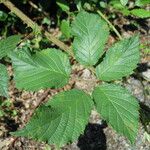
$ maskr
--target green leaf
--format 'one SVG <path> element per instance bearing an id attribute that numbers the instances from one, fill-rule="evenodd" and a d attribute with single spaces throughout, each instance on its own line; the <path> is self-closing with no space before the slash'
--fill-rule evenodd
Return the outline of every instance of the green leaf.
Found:
<path id="1" fill-rule="evenodd" d="M 135 98 L 131 95 L 130 94 L 127 90 L 122 87 L 118 85 L 112 84 L 103 84 L 103 85 L 96 87 L 93 93 L 93 96 L 96 104 L 96 108 L 97 110 L 103 118 L 104 119 L 119 133 L 122 134 L 128 138 L 131 142 L 131 143 L 135 143 L 134 142 L 138 132 L 138 128 L 139 112 L 138 114 L 139 107 L 138 103 Z"/>
<path id="2" fill-rule="evenodd" d="M 126 16 L 130 15 L 130 11 L 129 11 L 127 6 L 123 6 L 122 4 L 117 1 L 119 0 L 111 0 L 109 3 L 112 7 L 122 13 L 122 14 Z"/>
<path id="3" fill-rule="evenodd" d="M 75 141 L 84 130 L 87 123 L 93 106 L 93 102 L 89 95 L 86 94 L 82 91 L 74 89 L 75 90 L 65 91 L 67 92 L 62 92 L 57 95 L 44 106 L 41 106 L 36 112 L 24 129 L 20 131 L 14 132 L 13 135 L 20 136 L 24 136 L 30 138 L 36 139 L 42 141 L 48 142 L 50 144 L 54 144 L 58 146 L 61 146 L 71 141 Z"/>
<path id="4" fill-rule="evenodd" d="M 45 17 L 44 17 L 42 21 L 42 24 L 51 25 L 51 20 L 49 18 Z"/>
<path id="5" fill-rule="evenodd" d="M 150 4 L 150 1 L 148 0 L 136 0 L 135 5 L 140 7 L 145 5 Z"/>
<path id="6" fill-rule="evenodd" d="M 78 10 L 79 11 L 81 11 L 83 9 L 83 5 L 85 2 L 85 0 L 74 0 L 74 4 L 75 3 Z"/>
<path id="7" fill-rule="evenodd" d="M 8 97 L 8 81 L 9 79 L 7 70 L 5 66 L 1 64 L 0 65 L 0 96 Z"/>
<path id="8" fill-rule="evenodd" d="M 8 16 L 8 14 L 2 11 L 0 11 L 0 21 L 4 21 L 2 22 L 6 21 L 6 20 Z"/>
<path id="9" fill-rule="evenodd" d="M 11 36 L 5 39 L 1 40 L 0 41 L 0 59 L 4 57 L 16 48 L 17 43 L 20 41 L 21 36 L 19 35 L 15 35 Z"/>
<path id="10" fill-rule="evenodd" d="M 69 10 L 69 4 L 65 1 L 67 0 L 57 0 L 56 2 L 57 4 L 63 11 L 68 12 Z"/>
<path id="11" fill-rule="evenodd" d="M 135 16 L 142 18 L 146 18 L 150 17 L 150 11 L 143 9 L 134 9 L 130 11 L 132 15 L 133 14 Z"/>
<path id="12" fill-rule="evenodd" d="M 96 73 L 97 77 L 101 80 L 108 81 L 120 79 L 123 77 L 131 74 L 134 68 L 135 69 L 137 65 L 137 64 L 139 61 L 140 54 L 139 49 L 139 37 L 137 36 L 133 36 L 133 37 L 120 41 L 117 43 L 106 52 L 106 55 L 104 59 L 101 64 L 99 64 L 96 68 Z"/>
<path id="13" fill-rule="evenodd" d="M 120 0 L 121 3 L 124 7 L 128 2 L 128 0 Z"/>
<path id="14" fill-rule="evenodd" d="M 66 54 L 60 51 L 61 50 L 51 49 L 46 49 L 31 56 L 31 54 L 24 51 L 20 51 L 11 55 L 11 57 L 13 65 L 15 77 L 16 86 L 20 89 L 31 90 L 33 91 L 46 88 L 51 87 L 57 88 L 62 87 L 67 84 L 71 70 L 69 60 Z"/>
<path id="15" fill-rule="evenodd" d="M 68 20 L 62 20 L 61 24 L 61 28 L 60 26 L 62 33 L 67 37 L 65 38 L 70 38 L 71 28 L 70 29 L 70 24 Z"/>
<path id="16" fill-rule="evenodd" d="M 76 59 L 82 64 L 88 66 L 95 65 L 98 60 L 103 53 L 104 45 L 106 42 L 108 38 L 109 30 L 107 25 L 98 15 L 89 13 L 84 11 L 81 11 L 77 16 L 75 20 L 72 24 L 72 33 L 75 37 L 73 44 L 73 48 L 75 55 Z"/>

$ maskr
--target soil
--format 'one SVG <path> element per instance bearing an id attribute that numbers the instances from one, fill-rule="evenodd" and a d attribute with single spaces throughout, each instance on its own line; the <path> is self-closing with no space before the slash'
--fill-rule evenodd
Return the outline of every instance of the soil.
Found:
<path id="1" fill-rule="evenodd" d="M 48 150 L 48 145 L 44 143 L 37 142 L 26 138 L 16 138 L 10 135 L 10 132 L 15 131 L 23 127 L 26 123 L 33 110 L 39 102 L 39 100 L 46 92 L 43 90 L 36 92 L 32 92 L 20 91 L 16 88 L 12 79 L 9 86 L 9 92 L 11 103 L 11 109 L 16 111 L 18 115 L 14 116 L 8 115 L 5 117 L 0 118 L 0 150 Z M 102 120 L 97 112 L 93 110 L 90 117 L 89 122 L 85 130 L 84 135 L 80 135 L 79 139 L 75 142 L 67 145 L 62 148 L 62 150 L 125 150 L 150 150 L 150 144 L 145 135 L 145 129 L 142 123 L 140 125 L 139 132 L 134 146 L 132 146 L 126 138 L 118 134 Z M 150 55 L 146 53 L 141 48 L 141 61 L 139 64 L 139 66 L 131 76 L 123 80 L 123 82 L 119 81 L 117 82 L 124 86 L 132 92 L 132 93 L 142 105 L 147 106 L 147 112 L 150 113 L 150 76 Z M 140 37 L 141 43 L 146 44 L 150 41 L 150 33 L 149 29 L 150 23 L 150 19 L 145 20 L 134 18 L 128 17 L 124 17 L 120 14 L 118 14 L 118 17 L 111 21 L 117 28 L 122 33 L 123 37 L 128 37 L 136 33 L 140 33 Z M 93 88 L 98 84 L 96 79 L 93 75 L 88 69 L 84 69 L 81 65 L 75 62 L 73 64 L 71 78 L 75 81 L 70 83 L 62 89 L 54 90 L 50 90 L 47 95 L 43 102 L 43 103 L 56 94 L 61 91 L 73 88 L 81 89 L 90 94 Z M 111 33 L 106 47 L 111 46 L 116 40 L 114 33 Z M 8 69 L 9 73 L 12 78 L 12 70 L 11 65 L 8 65 Z M 61 35 L 60 31 L 57 29 L 53 30 L 54 34 Z M 134 27 L 132 23 L 133 21 L 137 22 L 141 26 Z M 50 147 L 54 150 L 54 145 Z"/>

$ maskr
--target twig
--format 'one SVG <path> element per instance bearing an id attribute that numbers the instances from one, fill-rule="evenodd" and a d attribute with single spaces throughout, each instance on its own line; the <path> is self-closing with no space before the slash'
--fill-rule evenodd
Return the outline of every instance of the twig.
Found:
<path id="1" fill-rule="evenodd" d="M 34 22 L 20 10 L 11 2 L 7 0 L 2 0 L 1 2 L 7 7 L 14 13 L 25 23 L 34 30 L 36 27 L 36 31 L 37 30 L 41 32 L 43 31 L 41 27 L 39 26 L 38 25 L 38 24 Z M 73 57 L 73 53 L 70 47 L 65 44 L 49 33 L 50 32 L 44 31 L 44 34 L 47 38 L 48 39 L 60 48 L 65 51 L 71 56 Z"/>
<path id="2" fill-rule="evenodd" d="M 29 0 L 28 2 L 31 6 L 32 7 L 38 11 L 43 13 L 42 14 L 46 17 L 49 15 L 45 12 L 35 4 L 31 1 Z"/>
<path id="3" fill-rule="evenodd" d="M 39 7 L 31 1 L 29 0 L 28 3 L 35 9 L 41 12 L 41 9 L 37 8 Z"/>
<path id="4" fill-rule="evenodd" d="M 119 32 L 117 30 L 114 26 L 107 18 L 100 10 L 97 10 L 97 13 L 107 22 L 110 27 L 111 29 L 112 27 L 112 29 L 116 34 L 121 41 L 123 39 Z"/>
<path id="5" fill-rule="evenodd" d="M 26 15 L 20 10 L 16 7 L 15 6 L 15 5 L 8 0 L 1 0 L 0 2 L 1 2 L 7 7 L 14 13 L 25 23 L 34 30 L 36 29 L 37 30 L 41 32 L 42 32 L 42 28 L 39 26 L 38 25 L 38 24 L 34 22 Z M 49 32 L 45 31 L 44 30 L 44 34 L 46 37 L 48 39 L 60 48 L 65 51 L 72 57 L 74 58 L 73 49 L 72 51 L 71 47 L 68 46 L 52 35 Z M 93 74 L 95 74 L 95 68 L 93 67 L 88 68 L 90 69 Z"/>

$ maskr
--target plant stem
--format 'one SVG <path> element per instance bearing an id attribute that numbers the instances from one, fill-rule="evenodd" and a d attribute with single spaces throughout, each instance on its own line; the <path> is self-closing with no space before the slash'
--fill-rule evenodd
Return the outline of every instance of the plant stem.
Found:
<path id="1" fill-rule="evenodd" d="M 68 46 L 52 35 L 49 32 L 45 31 L 42 30 L 42 29 L 38 24 L 34 22 L 26 15 L 20 10 L 11 2 L 8 0 L 0 0 L 0 2 L 1 2 L 7 7 L 11 10 L 11 12 L 15 13 L 16 15 L 17 16 L 25 23 L 34 30 L 36 29 L 37 30 L 41 32 L 43 31 L 44 32 L 45 37 L 56 45 L 61 49 L 68 53 L 70 56 L 74 58 L 74 56 L 72 48 Z M 93 72 L 94 75 L 95 73 L 95 68 L 93 67 L 88 68 Z"/>
<path id="2" fill-rule="evenodd" d="M 20 10 L 16 7 L 15 6 L 14 4 L 7 0 L 3 1 L 2 1 L 5 6 L 8 7 L 11 11 L 12 12 L 16 14 L 21 20 L 34 30 L 36 27 L 36 30 L 40 31 L 41 32 L 42 32 L 42 28 L 37 24 L 34 22 Z M 48 32 L 46 31 L 44 31 L 44 34 L 47 38 L 48 39 L 60 48 L 65 51 L 71 56 L 73 57 L 73 53 L 70 47 L 66 45 L 55 37 Z"/>
<path id="3" fill-rule="evenodd" d="M 60 150 L 60 147 L 56 145 L 56 147 L 55 145 L 56 150 Z"/>
<path id="4" fill-rule="evenodd" d="M 100 10 L 97 10 L 97 13 L 107 22 L 110 27 L 111 29 L 112 27 L 112 29 L 116 34 L 121 41 L 123 39 L 119 32 L 117 30 L 114 26 L 107 18 Z"/>

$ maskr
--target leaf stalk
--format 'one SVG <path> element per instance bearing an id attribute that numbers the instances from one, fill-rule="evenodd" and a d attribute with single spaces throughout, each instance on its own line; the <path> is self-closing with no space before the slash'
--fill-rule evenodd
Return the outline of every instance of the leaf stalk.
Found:
<path id="1" fill-rule="evenodd" d="M 120 40 L 122 40 L 123 39 L 121 35 L 114 26 L 107 18 L 100 10 L 97 10 L 97 12 L 108 24 L 112 30 L 113 30 Z"/>

